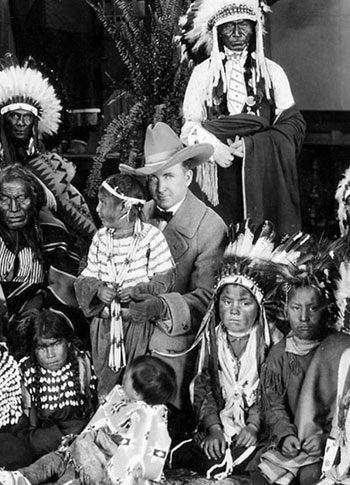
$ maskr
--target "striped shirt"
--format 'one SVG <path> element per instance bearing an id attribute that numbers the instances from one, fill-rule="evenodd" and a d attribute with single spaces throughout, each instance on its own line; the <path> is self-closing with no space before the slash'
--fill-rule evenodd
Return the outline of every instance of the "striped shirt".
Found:
<path id="1" fill-rule="evenodd" d="M 135 255 L 133 259 L 130 263 L 128 272 L 121 286 L 125 288 L 141 283 L 146 283 L 150 281 L 155 274 L 167 271 L 174 267 L 174 263 L 168 245 L 164 236 L 159 229 L 149 224 L 142 223 L 142 236 Z M 118 238 L 116 234 L 116 230 L 103 227 L 94 235 L 89 251 L 87 266 L 80 275 L 86 277 L 93 277 L 105 282 L 114 282 L 113 275 L 110 269 L 110 264 L 114 264 L 116 275 L 120 271 L 129 254 L 133 236 Z M 110 252 L 107 241 L 110 235 L 112 242 L 112 249 Z"/>

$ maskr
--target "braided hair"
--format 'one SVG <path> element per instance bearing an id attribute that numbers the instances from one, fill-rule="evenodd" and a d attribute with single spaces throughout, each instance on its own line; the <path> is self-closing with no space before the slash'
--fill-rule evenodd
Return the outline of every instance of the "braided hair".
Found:
<path id="1" fill-rule="evenodd" d="M 29 322 L 26 334 L 26 342 L 28 357 L 22 360 L 24 373 L 28 381 L 29 391 L 39 414 L 43 409 L 43 404 L 39 398 L 42 385 L 39 380 L 43 374 L 43 369 L 40 365 L 36 357 L 35 350 L 40 338 L 53 339 L 64 339 L 69 344 L 67 358 L 66 362 L 63 366 L 70 363 L 71 370 L 73 375 L 73 388 L 71 389 L 76 397 L 80 407 L 85 410 L 85 406 L 87 398 L 84 393 L 81 384 L 79 364 L 78 357 L 83 353 L 78 350 L 74 344 L 76 340 L 74 329 L 65 317 L 61 314 L 50 309 L 34 312 L 32 317 Z"/>

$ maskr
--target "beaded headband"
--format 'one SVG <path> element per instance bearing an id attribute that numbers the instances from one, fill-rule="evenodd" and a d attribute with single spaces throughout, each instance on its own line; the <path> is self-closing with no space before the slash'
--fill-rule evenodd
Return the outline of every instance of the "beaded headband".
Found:
<path id="1" fill-rule="evenodd" d="M 127 202 L 132 205 L 142 204 L 142 206 L 146 202 L 144 199 L 140 199 L 132 197 L 129 197 L 123 194 L 123 193 L 119 188 L 117 185 L 114 189 L 105 181 L 100 185 L 104 188 L 110 193 L 116 197 Z"/>

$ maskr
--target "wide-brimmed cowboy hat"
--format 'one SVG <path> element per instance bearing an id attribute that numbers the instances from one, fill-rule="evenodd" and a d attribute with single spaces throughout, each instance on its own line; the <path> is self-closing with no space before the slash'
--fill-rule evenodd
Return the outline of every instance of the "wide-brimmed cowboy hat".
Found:
<path id="1" fill-rule="evenodd" d="M 209 160 L 214 150 L 212 145 L 208 143 L 203 143 L 185 147 L 178 136 L 175 133 L 166 123 L 158 122 L 153 126 L 149 124 L 146 133 L 144 149 L 145 155 L 145 164 L 143 167 L 136 169 L 125 164 L 120 164 L 119 169 L 121 173 L 140 176 L 153 175 L 184 161 L 189 168 L 193 168 L 198 165 Z"/>

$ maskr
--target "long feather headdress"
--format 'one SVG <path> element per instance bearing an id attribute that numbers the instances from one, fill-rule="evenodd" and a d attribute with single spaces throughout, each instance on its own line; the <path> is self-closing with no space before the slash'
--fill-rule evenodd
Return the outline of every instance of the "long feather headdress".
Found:
<path id="1" fill-rule="evenodd" d="M 38 133 L 50 135 L 57 133 L 61 118 L 61 114 L 62 106 L 54 88 L 47 77 L 39 70 L 35 62 L 32 58 L 26 59 L 21 66 L 13 55 L 8 54 L 0 60 L 0 114 L 3 115 L 11 111 L 18 109 L 24 109 L 33 113 L 38 119 Z"/>
<path id="2" fill-rule="evenodd" d="M 255 24 L 255 29 L 256 43 L 254 55 L 256 66 L 257 81 L 263 79 L 265 83 L 265 92 L 268 99 L 270 99 L 271 80 L 266 65 L 264 51 L 263 36 L 265 32 L 264 27 L 264 21 L 265 13 L 271 9 L 261 0 L 194 0 L 190 6 L 185 16 L 180 19 L 181 32 L 180 37 L 180 41 L 183 47 L 183 57 L 192 57 L 192 52 L 195 53 L 204 50 L 207 56 L 210 56 L 210 66 L 208 84 L 207 88 L 208 92 L 208 105 L 211 106 L 212 102 L 212 88 L 217 87 L 220 77 L 223 82 L 224 92 L 226 92 L 226 85 L 223 66 L 223 53 L 219 51 L 218 33 L 217 28 L 225 22 L 244 20 L 252 20 Z"/>

